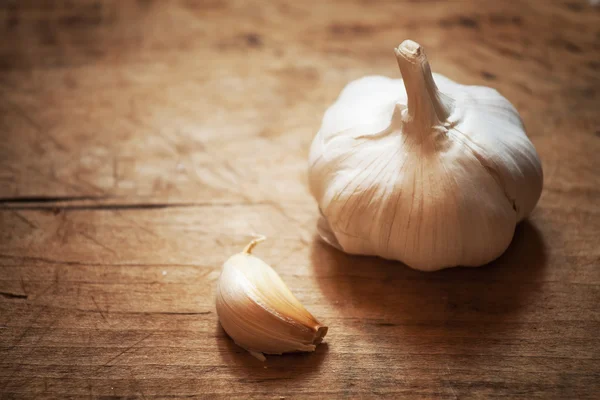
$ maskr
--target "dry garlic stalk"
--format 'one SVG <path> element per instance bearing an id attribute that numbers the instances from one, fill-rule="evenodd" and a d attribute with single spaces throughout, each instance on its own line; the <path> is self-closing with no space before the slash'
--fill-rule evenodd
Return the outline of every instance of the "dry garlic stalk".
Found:
<path id="1" fill-rule="evenodd" d="M 479 266 L 493 260 L 503 253 L 511 241 L 516 225 L 532 211 L 541 194 L 543 179 L 541 163 L 532 144 L 526 136 L 519 114 L 511 104 L 495 90 L 487 87 L 460 85 L 438 74 L 432 74 L 424 51 L 416 42 L 406 40 L 395 51 L 403 81 L 379 76 L 369 76 L 349 83 L 326 113 L 321 127 L 312 144 L 309 163 L 310 188 L 319 205 L 322 215 L 318 228 L 323 240 L 350 254 L 374 255 L 401 261 L 416 269 L 431 271 L 454 266 Z"/>
<path id="2" fill-rule="evenodd" d="M 261 360 L 266 360 L 263 354 L 280 354 L 288 352 L 313 351 L 327 333 L 327 327 L 319 323 L 302 305 L 291 292 L 276 272 L 262 260 L 252 255 L 251 252 L 255 245 L 265 238 L 261 237 L 252 241 L 242 252 L 234 255 L 225 262 L 217 287 L 216 307 L 220 322 L 227 334 L 239 345 Z"/>

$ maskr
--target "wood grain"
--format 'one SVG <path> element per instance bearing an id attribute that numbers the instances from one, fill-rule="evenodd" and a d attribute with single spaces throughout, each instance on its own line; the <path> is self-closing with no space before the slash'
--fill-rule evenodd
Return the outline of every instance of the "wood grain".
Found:
<path id="1" fill-rule="evenodd" d="M 352 1 L 298 2 L 99 0 L 62 1 L 5 0 L 0 7 L 0 398 L 398 398 L 596 398 L 600 388 L 600 81 L 600 10 L 583 1 Z M 305 174 L 308 148 L 323 113 L 348 81 L 369 74 L 399 76 L 392 48 L 407 37 L 424 44 L 434 70 L 460 82 L 494 87 L 515 104 L 543 161 L 546 185 L 540 202 L 530 219 L 519 226 L 507 254 L 484 268 L 421 273 L 381 259 L 347 256 L 320 243 L 315 237 L 316 205 L 308 193 Z M 255 253 L 273 265 L 307 308 L 330 326 L 329 335 L 315 353 L 268 357 L 263 364 L 234 345 L 219 326 L 214 306 L 214 287 L 223 261 L 244 246 L 254 232 L 270 237 Z"/>

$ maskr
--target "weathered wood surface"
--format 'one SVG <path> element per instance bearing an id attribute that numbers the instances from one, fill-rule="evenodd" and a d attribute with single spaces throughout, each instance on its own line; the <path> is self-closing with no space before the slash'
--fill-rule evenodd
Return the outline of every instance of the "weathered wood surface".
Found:
<path id="1" fill-rule="evenodd" d="M 97 0 L 63 1 L 3 0 L 0 4 L 0 387 L 1 398 L 173 398 L 196 397 L 318 398 L 379 396 L 421 398 L 597 398 L 600 383 L 600 11 L 583 1 L 477 1 L 317 2 L 137 1 Z M 344 255 L 315 241 L 316 206 L 307 189 L 305 171 L 308 147 L 324 110 L 348 81 L 367 74 L 399 75 L 391 48 L 407 37 L 426 45 L 434 70 L 460 82 L 495 86 L 518 107 L 545 167 L 545 190 L 533 216 L 519 227 L 508 253 L 486 268 L 419 273 L 393 262 Z M 242 248 L 253 232 L 271 237 L 255 252 L 274 266 L 308 309 L 331 327 L 325 343 L 313 354 L 270 357 L 264 365 L 235 346 L 219 327 L 214 307 L 214 288 L 222 261 Z"/>

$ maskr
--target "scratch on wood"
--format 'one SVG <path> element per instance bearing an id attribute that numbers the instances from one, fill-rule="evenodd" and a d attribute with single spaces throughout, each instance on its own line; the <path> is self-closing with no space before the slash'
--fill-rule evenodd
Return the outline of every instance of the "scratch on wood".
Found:
<path id="1" fill-rule="evenodd" d="M 34 294 L 35 298 L 40 298 L 44 296 L 50 289 L 54 289 L 53 292 L 55 292 L 58 284 L 59 283 L 55 280 L 45 288 L 39 293 Z M 55 278 L 56 280 L 56 275 Z"/>
<path id="2" fill-rule="evenodd" d="M 55 147 L 64 152 L 68 151 L 66 147 L 56 140 L 50 133 L 47 129 L 45 129 L 36 121 L 19 105 L 15 103 L 4 98 L 5 100 L 12 108 L 15 113 L 22 118 L 42 137 L 47 139 L 56 146 Z"/>
<path id="3" fill-rule="evenodd" d="M 294 248 L 280 259 L 273 264 L 274 265 L 280 265 L 285 261 L 286 261 L 290 258 L 296 253 L 306 248 L 304 247 L 306 246 L 302 245 Z"/>
<path id="4" fill-rule="evenodd" d="M 91 399 L 93 399 L 93 394 L 92 385 L 89 378 L 91 375 L 92 377 L 94 373 L 93 364 L 91 361 L 92 353 L 90 353 L 90 357 L 88 359 L 89 368 L 87 369 L 89 374 L 86 380 L 87 382 L 89 394 Z M 88 330 L 87 339 L 87 347 L 90 348 L 92 347 L 92 341 L 91 330 Z"/>
<path id="5" fill-rule="evenodd" d="M 154 334 L 152 331 L 151 333 L 147 335 L 138 341 L 107 361 L 107 362 L 102 365 L 104 366 L 108 366 L 117 359 L 124 354 L 135 348 L 135 347 Z"/>
<path id="6" fill-rule="evenodd" d="M 157 237 L 158 235 L 150 229 L 138 223 L 134 220 L 127 217 L 122 213 L 118 210 L 117 209 L 116 214 L 124 220 L 128 222 L 141 230 L 151 235 L 152 236 Z"/>
<path id="7" fill-rule="evenodd" d="M 93 394 L 91 382 L 89 378 L 87 378 L 87 386 L 90 399 L 93 399 Z"/>
<path id="8" fill-rule="evenodd" d="M 49 325 L 35 342 L 31 346 L 31 350 L 21 357 L 20 362 L 14 368 L 1 389 L 0 390 L 0 395 L 4 394 L 6 389 L 10 383 L 12 379 L 21 369 L 25 365 L 24 361 L 36 350 L 36 346 L 42 341 L 57 323 L 60 320 L 57 318 Z M 11 350 L 17 346 L 24 337 L 29 330 L 31 330 L 32 326 L 46 309 L 46 307 L 36 314 L 34 320 L 12 346 L 10 346 L 8 350 Z"/>
<path id="9" fill-rule="evenodd" d="M 230 172 L 230 173 L 233 178 L 234 184 L 239 184 L 239 180 L 238 179 L 239 175 L 238 173 L 228 160 L 224 160 L 222 165 L 223 165 L 228 172 Z"/>
<path id="10" fill-rule="evenodd" d="M 299 224 L 300 222 L 296 220 L 289 215 L 287 213 L 283 207 L 275 201 L 270 200 L 266 203 L 280 213 L 283 217 L 296 224 Z"/>
<path id="11" fill-rule="evenodd" d="M 129 370 L 129 374 L 137 389 L 141 395 L 144 400 L 146 399 L 145 393 L 143 391 L 141 386 L 131 370 L 130 368 Z"/>
<path id="12" fill-rule="evenodd" d="M 106 196 L 106 191 L 102 188 L 96 185 L 89 180 L 85 180 L 81 178 L 78 172 L 77 172 L 72 177 L 74 181 L 75 182 L 80 184 L 80 186 L 86 187 L 92 191 L 98 193 L 100 197 L 101 196 Z"/>
<path id="13" fill-rule="evenodd" d="M 66 244 L 69 232 L 70 232 L 69 228 L 71 224 L 69 220 L 67 220 L 67 216 L 65 213 L 61 213 L 58 217 L 59 223 L 56 229 L 55 237 L 63 244 Z"/>
<path id="14" fill-rule="evenodd" d="M 446 375 L 448 378 L 448 385 L 454 397 L 454 399 L 458 399 L 459 398 L 453 386 L 451 379 L 452 379 L 451 374 L 451 372 L 448 366 L 446 364 L 446 368 L 447 372 Z"/>
<path id="15" fill-rule="evenodd" d="M 20 282 L 21 287 L 23 291 L 26 295 L 28 295 L 25 285 L 24 280 L 21 274 L 19 274 Z"/>
<path id="16" fill-rule="evenodd" d="M 14 215 L 31 228 L 33 229 L 37 229 L 39 227 L 33 223 L 28 219 L 20 214 L 19 212 L 15 210 L 11 210 Z"/>
<path id="17" fill-rule="evenodd" d="M 116 252 L 112 249 L 103 244 L 96 239 L 92 236 L 84 232 L 80 231 L 78 231 L 79 234 L 95 244 L 100 247 L 113 254 L 116 254 Z"/>
<path id="18" fill-rule="evenodd" d="M 182 156 L 182 155 L 176 145 L 171 142 L 161 131 L 152 125 L 146 122 L 139 116 L 136 97 L 132 97 L 129 102 L 129 111 L 126 116 L 130 121 L 136 124 L 152 133 L 155 137 L 160 138 L 162 142 L 166 144 L 166 150 L 170 152 L 175 156 Z"/>
<path id="19" fill-rule="evenodd" d="M 8 349 L 9 350 L 10 350 L 17 346 L 24 338 L 27 334 L 32 328 L 35 323 L 42 314 L 42 313 L 46 311 L 48 307 L 44 306 L 36 313 L 32 319 L 32 322 L 28 324 L 26 328 L 16 340 Z"/>
<path id="20" fill-rule="evenodd" d="M 83 191 L 79 187 L 67 181 L 62 181 L 57 177 L 54 165 L 53 163 L 50 167 L 50 173 L 48 174 L 40 168 L 37 168 L 33 166 L 27 166 L 26 168 L 30 171 L 32 171 L 37 174 L 62 186 L 65 186 L 75 192 L 81 193 Z"/>
<path id="21" fill-rule="evenodd" d="M 103 311 L 102 311 L 94 297 L 95 296 L 91 296 L 92 299 L 98 311 L 103 319 L 107 325 L 111 326 L 111 325 L 108 320 Z"/>
<path id="22" fill-rule="evenodd" d="M 117 188 L 119 180 L 118 171 L 118 161 L 117 157 L 113 157 L 112 161 L 112 165 L 113 185 L 113 189 Z"/>
<path id="23" fill-rule="evenodd" d="M 54 288 L 53 289 L 52 294 L 55 295 L 58 289 L 60 281 L 60 272 L 61 267 L 57 267 L 54 271 L 54 283 L 50 286 Z"/>

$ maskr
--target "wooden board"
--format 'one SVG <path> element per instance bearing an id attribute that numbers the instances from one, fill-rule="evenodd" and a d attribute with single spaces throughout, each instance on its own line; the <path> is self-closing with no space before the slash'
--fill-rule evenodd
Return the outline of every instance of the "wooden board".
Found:
<path id="1" fill-rule="evenodd" d="M 351 1 L 299 2 L 100 0 L 60 1 L 8 0 L 0 3 L 0 388 L 1 398 L 348 398 L 380 396 L 394 398 L 598 398 L 600 378 L 600 10 L 583 1 Z M 317 208 L 307 189 L 306 164 L 309 145 L 325 110 L 346 83 L 368 73 L 399 77 L 392 48 L 408 37 L 425 45 L 434 70 L 462 83 L 493 86 L 515 104 L 542 159 L 545 173 L 544 193 L 532 217 L 518 227 L 512 245 L 500 259 L 483 268 L 421 273 L 381 259 L 347 256 L 320 243 L 315 236 Z M 235 346 L 219 326 L 214 304 L 215 286 L 223 260 L 241 250 L 254 232 L 270 237 L 255 252 L 275 268 L 309 310 L 330 326 L 329 335 L 315 353 L 268 357 L 263 364 Z"/>

